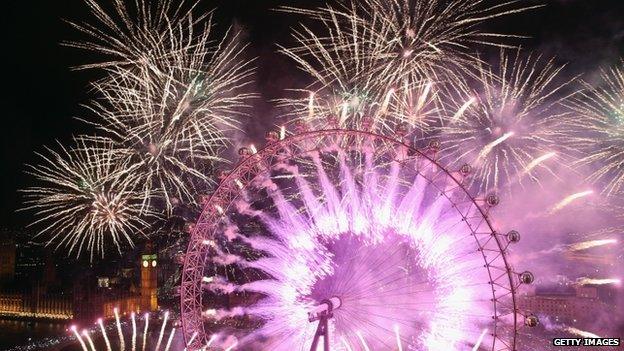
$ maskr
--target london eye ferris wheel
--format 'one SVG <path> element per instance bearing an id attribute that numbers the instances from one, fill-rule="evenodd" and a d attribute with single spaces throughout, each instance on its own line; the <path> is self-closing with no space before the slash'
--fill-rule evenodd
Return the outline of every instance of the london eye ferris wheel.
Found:
<path id="1" fill-rule="evenodd" d="M 439 144 L 434 141 L 425 148 L 417 149 L 406 143 L 402 129 L 393 138 L 368 131 L 332 127 L 309 131 L 301 123 L 293 135 L 269 131 L 264 149 L 240 148 L 240 163 L 228 172 L 222 172 L 219 186 L 214 193 L 204 198 L 204 210 L 192 229 L 192 237 L 185 256 L 181 288 L 181 316 L 186 344 L 190 349 L 299 350 L 439 350 L 443 349 L 514 350 L 522 316 L 516 305 L 516 292 L 520 284 L 534 281 L 531 272 L 516 273 L 507 260 L 507 247 L 520 239 L 518 232 L 498 233 L 488 218 L 490 209 L 500 201 L 495 194 L 486 194 L 481 198 L 471 196 L 464 185 L 472 169 L 468 164 L 457 170 L 446 169 L 436 159 Z M 538 323 L 535 316 L 525 316 L 524 323 L 530 326 Z"/>

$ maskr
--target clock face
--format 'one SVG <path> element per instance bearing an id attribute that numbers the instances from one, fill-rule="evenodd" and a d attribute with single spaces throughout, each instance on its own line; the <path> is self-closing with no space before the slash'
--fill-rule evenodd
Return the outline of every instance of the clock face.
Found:
<path id="1" fill-rule="evenodd" d="M 144 268 L 153 267 L 155 268 L 157 265 L 157 255 L 155 254 L 146 254 L 141 256 L 142 261 L 142 265 Z"/>

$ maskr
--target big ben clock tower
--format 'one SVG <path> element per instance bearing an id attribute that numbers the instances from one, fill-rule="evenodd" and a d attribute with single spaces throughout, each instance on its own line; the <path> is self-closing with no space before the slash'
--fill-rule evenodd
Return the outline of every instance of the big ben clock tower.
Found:
<path id="1" fill-rule="evenodd" d="M 157 281 L 157 255 L 151 242 L 148 242 L 145 247 L 145 250 L 141 257 L 141 308 L 147 311 L 154 311 L 158 309 L 157 288 L 158 288 Z"/>

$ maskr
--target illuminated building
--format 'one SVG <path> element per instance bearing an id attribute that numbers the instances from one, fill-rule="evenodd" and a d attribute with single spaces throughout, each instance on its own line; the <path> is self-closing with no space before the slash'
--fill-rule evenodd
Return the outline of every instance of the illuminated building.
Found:
<path id="1" fill-rule="evenodd" d="M 55 282 L 55 264 L 51 256 L 41 246 L 19 239 L 24 233 L 17 231 L 3 229 L 1 234 L 2 242 L 0 246 L 0 280 L 4 283 L 0 293 L 0 317 L 39 319 L 56 319 L 65 320 L 74 318 L 73 300 L 71 295 L 57 289 L 49 289 Z"/>
<path id="2" fill-rule="evenodd" d="M 133 281 L 132 268 L 120 268 L 113 276 L 105 275 L 98 275 L 91 277 L 88 285 L 78 284 L 74 292 L 75 300 L 76 319 L 91 320 L 102 317 L 106 319 L 114 317 L 114 309 L 117 308 L 120 314 L 126 314 L 134 312 L 154 311 L 158 309 L 158 286 L 157 282 L 158 268 L 157 255 L 152 253 L 154 248 L 148 244 L 138 263 L 140 271 L 140 285 L 138 289 Z"/>
<path id="3" fill-rule="evenodd" d="M 58 295 L 44 295 L 35 293 L 31 294 L 15 293 L 0 294 L 0 316 L 5 317 L 16 317 L 42 319 L 72 319 L 74 315 L 72 298 L 68 296 Z"/>
<path id="4" fill-rule="evenodd" d="M 154 311 L 158 309 L 157 258 L 149 245 L 145 254 L 140 256 L 140 261 L 128 262 L 133 268 L 126 267 L 118 269 L 111 265 L 107 274 L 94 274 L 90 272 L 72 277 L 75 288 L 71 291 L 65 291 L 54 282 L 56 274 L 54 261 L 43 253 L 36 259 L 25 260 L 16 273 L 16 277 L 10 285 L 12 290 L 5 289 L 0 292 L 0 317 L 11 317 L 33 319 L 69 319 L 91 321 L 101 317 L 112 318 L 116 307 L 121 314 L 133 312 Z M 140 268 L 140 286 L 137 287 L 136 280 L 137 276 L 131 273 L 136 272 Z M 15 285 L 16 280 L 25 283 Z M 7 267 L 7 276 L 10 271 Z M 18 250 L 17 256 L 21 255 Z"/>
<path id="5" fill-rule="evenodd" d="M 519 296 L 519 308 L 537 315 L 544 315 L 550 317 L 554 323 L 558 323 L 575 324 L 580 323 L 591 322 L 592 316 L 601 311 L 606 311 L 607 305 L 598 299 L 598 293 L 596 287 L 587 287 L 577 286 L 570 284 L 560 284 L 556 286 L 546 287 L 538 287 L 529 292 Z"/>

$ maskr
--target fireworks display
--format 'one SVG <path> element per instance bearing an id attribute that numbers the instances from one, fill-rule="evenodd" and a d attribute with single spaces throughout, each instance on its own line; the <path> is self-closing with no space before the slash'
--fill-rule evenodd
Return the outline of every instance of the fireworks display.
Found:
<path id="1" fill-rule="evenodd" d="M 82 119 L 98 128 L 100 136 L 83 138 L 106 144 L 107 150 L 82 144 L 74 150 L 64 150 L 63 154 L 76 160 L 63 160 L 60 154 L 53 153 L 53 159 L 45 158 L 48 164 L 33 168 L 33 174 L 47 185 L 26 190 L 30 203 L 52 236 L 50 243 L 59 246 L 68 245 L 70 253 L 88 251 L 92 258 L 96 252 L 103 257 L 107 246 L 105 238 L 109 235 L 119 251 L 120 239 L 131 244 L 133 235 L 140 235 L 147 219 L 143 214 L 169 213 L 178 205 L 195 206 L 197 194 L 209 188 L 213 181 L 211 167 L 215 161 L 220 160 L 219 151 L 228 144 L 227 131 L 238 128 L 238 119 L 243 113 L 241 109 L 252 95 L 241 90 L 248 84 L 252 70 L 242 56 L 244 48 L 235 33 L 227 33 L 224 40 L 214 43 L 211 38 L 212 23 L 209 16 L 192 17 L 192 12 L 181 12 L 184 4 L 174 6 L 168 1 L 155 3 L 137 2 L 133 11 L 122 1 L 115 2 L 113 13 L 109 14 L 94 1 L 86 1 L 101 26 L 82 24 L 73 25 L 92 38 L 87 42 L 70 42 L 69 45 L 94 51 L 111 56 L 110 60 L 82 67 L 103 69 L 106 77 L 93 83 L 97 97 L 86 106 L 92 116 Z"/>
<path id="2" fill-rule="evenodd" d="M 88 39 L 66 44 L 98 54 L 101 59 L 77 68 L 98 70 L 84 120 L 96 134 L 76 137 L 72 147 L 60 145 L 40 153 L 40 163 L 27 168 L 38 184 L 24 190 L 27 210 L 34 212 L 33 224 L 50 245 L 77 256 L 88 253 L 93 261 L 112 247 L 121 254 L 139 238 L 162 235 L 162 222 L 182 216 L 190 236 L 179 240 L 176 227 L 163 235 L 187 250 L 174 258 L 182 267 L 171 280 L 179 284 L 181 331 L 165 314 L 156 322 L 132 315 L 129 322 L 115 310 L 115 321 L 101 320 L 93 329 L 70 329 L 81 350 L 207 350 L 317 350 L 319 339 L 333 350 L 554 350 L 549 340 L 561 336 L 599 337 L 621 332 L 624 315 L 610 307 L 621 306 L 624 213 L 620 198 L 624 181 L 624 71 L 621 65 L 603 71 L 596 85 L 570 77 L 556 59 L 515 47 L 518 36 L 485 32 L 481 25 L 494 19 L 542 7 L 531 2 L 509 1 L 491 5 L 482 0 L 341 0 L 315 8 L 279 7 L 280 14 L 303 18 L 279 52 L 303 70 L 308 80 L 288 87 L 275 102 L 281 116 L 277 125 L 266 125 L 265 146 L 239 139 L 245 115 L 263 119 L 248 108 L 256 94 L 250 81 L 254 72 L 242 34 L 233 29 L 217 31 L 210 12 L 200 14 L 194 2 L 114 0 L 109 8 L 93 0 L 85 0 L 95 21 L 71 23 Z M 230 147 L 239 146 L 237 161 Z"/>
<path id="3" fill-rule="evenodd" d="M 576 164 L 594 167 L 587 178 L 592 182 L 604 184 L 603 194 L 608 195 L 617 195 L 623 190 L 624 184 L 624 67 L 620 65 L 608 70 L 603 70 L 601 74 L 602 81 L 600 86 L 595 88 L 586 83 L 585 88 L 570 103 L 571 109 L 575 111 L 574 118 L 570 118 L 566 129 L 570 131 L 570 137 L 567 142 L 572 146 L 583 153 Z"/>
<path id="4" fill-rule="evenodd" d="M 88 30 L 95 27 L 85 24 L 76 27 L 93 37 L 90 42 L 69 44 L 114 56 L 112 60 L 87 66 L 106 68 L 106 78 L 93 84 L 98 96 L 89 107 L 95 117 L 88 120 L 104 132 L 116 145 L 121 158 L 128 162 L 129 171 L 139 175 L 145 196 L 153 193 L 163 200 L 168 211 L 179 202 L 194 204 L 196 194 L 210 184 L 209 167 L 219 157 L 219 151 L 229 143 L 224 132 L 237 128 L 241 110 L 251 96 L 241 90 L 250 82 L 251 68 L 242 56 L 244 48 L 236 33 L 226 33 L 223 40 L 214 43 L 211 35 L 212 25 L 210 16 L 202 15 L 196 18 L 190 10 L 183 12 L 184 3 L 176 5 L 169 1 L 155 3 L 140 1 L 137 5 L 136 22 L 124 2 L 115 2 L 115 13 L 119 18 L 118 22 L 93 1 L 87 1 L 93 12 L 106 30 Z"/>
<path id="5" fill-rule="evenodd" d="M 60 151 L 48 150 L 47 154 L 40 154 L 43 163 L 30 167 L 29 172 L 43 184 L 38 187 L 34 187 L 24 191 L 29 209 L 34 210 L 38 218 L 32 225 L 42 225 L 41 235 L 49 236 L 48 242 L 58 247 L 67 247 L 68 253 L 80 256 L 83 250 L 88 251 L 93 259 L 93 255 L 100 254 L 103 258 L 105 247 L 113 244 L 120 253 L 122 246 L 133 245 L 133 236 L 144 234 L 149 227 L 149 220 L 157 215 L 143 206 L 145 198 L 139 191 L 138 178 L 127 172 L 124 163 L 117 162 L 111 142 L 95 142 L 83 139 L 77 139 L 75 149 L 68 149 L 60 145 Z"/>
<path id="6" fill-rule="evenodd" d="M 462 94 L 464 98 L 459 101 L 458 111 L 442 129 L 441 135 L 445 152 L 443 158 L 455 162 L 473 164 L 476 169 L 476 176 L 480 191 L 502 191 L 504 187 L 519 183 L 527 179 L 536 179 L 536 169 L 550 170 L 549 164 L 558 158 L 555 152 L 557 137 L 563 133 L 559 129 L 560 122 L 568 113 L 557 108 L 560 100 L 558 93 L 564 85 L 556 83 L 562 68 L 538 57 L 522 58 L 520 50 L 513 54 L 502 51 L 498 71 L 486 66 L 480 66 L 478 78 L 472 88 Z M 552 177 L 552 170 L 547 175 Z"/>
<path id="7" fill-rule="evenodd" d="M 139 351 L 178 350 L 180 347 L 179 332 L 170 320 L 170 315 L 167 310 L 157 319 L 148 313 L 138 316 L 134 312 L 130 314 L 129 320 L 120 316 L 117 308 L 114 309 L 115 317 L 114 322 L 106 325 L 102 319 L 98 319 L 95 326 L 92 328 L 80 329 L 75 325 L 70 326 L 70 331 L 76 339 L 82 351 L 120 350 Z"/>
<path id="8" fill-rule="evenodd" d="M 188 56 L 175 57 L 162 68 L 158 62 L 141 65 L 128 69 L 119 67 L 102 83 L 95 83 L 96 90 L 104 98 L 96 101 L 90 106 L 96 117 L 94 123 L 116 143 L 118 156 L 128 163 L 129 171 L 137 174 L 141 181 L 143 194 L 153 194 L 163 199 L 168 210 L 175 206 L 175 201 L 194 204 L 196 194 L 211 182 L 209 165 L 220 158 L 218 153 L 228 142 L 223 132 L 237 127 L 237 115 L 249 95 L 236 93 L 250 73 L 245 66 L 233 63 L 240 53 L 236 45 L 226 48 L 208 60 L 207 33 L 200 44 L 194 44 Z"/>
<path id="9" fill-rule="evenodd" d="M 298 106 L 288 114 L 297 120 L 308 117 L 325 119 L 331 116 L 339 118 L 338 125 L 362 128 L 368 118 L 385 125 L 385 111 L 377 111 L 376 106 L 396 92 L 431 88 L 431 82 L 441 84 L 462 82 L 462 72 L 467 72 L 478 60 L 466 49 L 473 44 L 499 45 L 501 39 L 509 36 L 480 32 L 477 28 L 478 24 L 494 18 L 532 9 L 540 6 L 521 6 L 515 1 L 504 2 L 488 8 L 482 5 L 482 1 L 442 1 L 400 0 L 384 1 L 374 0 L 356 1 L 342 0 L 335 6 L 323 6 L 312 10 L 288 7 L 281 8 L 288 13 L 302 14 L 314 20 L 323 27 L 322 32 L 303 25 L 292 33 L 297 46 L 282 48 L 282 52 L 293 59 L 301 69 L 314 78 L 314 82 L 309 88 L 297 91 L 306 95 L 301 99 L 286 99 L 281 103 L 286 106 Z M 411 106 L 410 114 L 414 117 L 422 114 L 421 105 Z M 308 96 L 311 92 L 319 99 L 308 102 Z"/>

